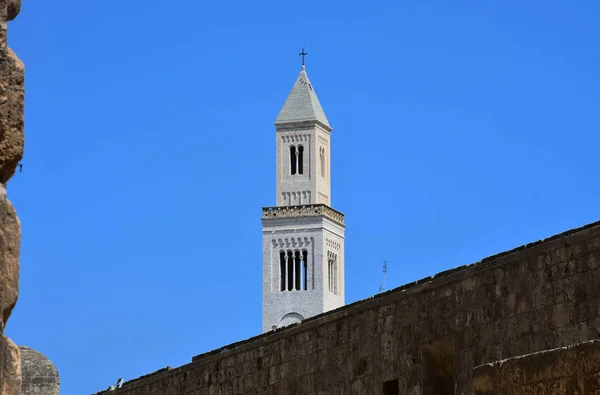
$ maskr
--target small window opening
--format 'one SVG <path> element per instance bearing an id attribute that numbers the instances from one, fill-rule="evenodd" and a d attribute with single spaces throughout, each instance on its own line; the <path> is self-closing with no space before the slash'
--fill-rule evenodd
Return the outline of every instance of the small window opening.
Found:
<path id="1" fill-rule="evenodd" d="M 337 255 L 334 255 L 333 262 L 333 282 L 334 280 L 333 287 L 333 293 L 337 295 L 338 295 L 338 272 Z"/>
<path id="2" fill-rule="evenodd" d="M 325 165 L 324 152 L 324 148 L 321 147 L 320 150 L 320 171 L 321 177 L 325 177 Z"/>
<path id="3" fill-rule="evenodd" d="M 290 146 L 290 164 L 291 174 L 294 175 L 296 174 L 296 166 L 297 162 L 296 147 L 294 146 Z"/>
<path id="4" fill-rule="evenodd" d="M 421 354 L 422 383 L 423 395 L 454 395 L 455 380 L 454 367 L 454 356 L 453 341 L 452 336 L 444 339 L 439 340 L 423 345 Z"/>
<path id="5" fill-rule="evenodd" d="M 280 291 L 285 291 L 286 289 L 286 255 L 284 251 L 280 251 Z"/>
<path id="6" fill-rule="evenodd" d="M 338 293 L 337 278 L 337 255 L 336 255 L 328 251 L 328 288 L 329 292 L 336 294 Z"/>
<path id="7" fill-rule="evenodd" d="M 394 379 L 394 380 L 387 381 L 383 383 L 382 389 L 383 395 L 399 395 L 399 386 L 398 379 Z"/>
<path id="8" fill-rule="evenodd" d="M 279 255 L 280 261 L 280 291 L 308 290 L 308 250 L 297 250 L 293 251 L 289 251 L 280 251 Z"/>
<path id="9" fill-rule="evenodd" d="M 303 290 L 307 290 L 308 280 L 307 265 L 308 267 L 308 253 L 305 249 L 302 253 L 303 257 Z"/>
<path id="10" fill-rule="evenodd" d="M 294 260 L 292 251 L 288 251 L 287 256 L 287 267 L 288 283 L 287 290 L 292 292 L 294 284 L 293 280 L 294 268 Z"/>
<path id="11" fill-rule="evenodd" d="M 295 251 L 295 288 L 296 290 L 300 290 L 301 280 L 301 258 L 300 251 Z"/>
<path id="12" fill-rule="evenodd" d="M 332 292 L 333 284 L 333 262 L 331 258 L 332 257 L 329 257 L 328 262 L 328 288 L 329 292 Z"/>
<path id="13" fill-rule="evenodd" d="M 303 152 L 304 150 L 302 145 L 299 145 L 298 148 L 298 174 L 303 174 Z"/>

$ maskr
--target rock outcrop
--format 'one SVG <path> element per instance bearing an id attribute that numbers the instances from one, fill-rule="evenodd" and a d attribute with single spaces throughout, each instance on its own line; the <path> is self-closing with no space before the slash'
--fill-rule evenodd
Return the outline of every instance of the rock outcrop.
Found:
<path id="1" fill-rule="evenodd" d="M 6 196 L 5 188 L 23 155 L 24 141 L 23 118 L 24 96 L 24 68 L 22 63 L 7 46 L 7 22 L 15 18 L 20 11 L 21 0 L 0 0 L 0 314 L 0 395 L 21 395 L 21 365 L 19 348 L 9 339 L 4 336 L 4 329 L 17 300 L 19 275 L 20 225 L 15 210 Z"/>
<path id="2" fill-rule="evenodd" d="M 46 357 L 37 351 L 25 346 L 20 346 L 21 357 L 22 381 L 22 395 L 59 395 L 59 377 L 58 372 L 54 364 Z"/>

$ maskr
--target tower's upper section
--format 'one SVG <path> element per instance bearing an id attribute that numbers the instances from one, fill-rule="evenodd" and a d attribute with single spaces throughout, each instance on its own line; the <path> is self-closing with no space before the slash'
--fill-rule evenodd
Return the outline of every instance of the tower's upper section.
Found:
<path id="1" fill-rule="evenodd" d="M 275 122 L 276 125 L 298 122 L 311 121 L 316 121 L 329 130 L 332 130 L 309 79 L 304 66 L 302 66 L 302 69 L 277 118 Z"/>
<path id="2" fill-rule="evenodd" d="M 320 204 L 331 205 L 330 186 L 330 150 L 331 128 L 303 65 L 302 69 L 275 122 L 277 145 L 276 161 L 277 193 L 277 206 L 292 206 L 314 204 Z"/>

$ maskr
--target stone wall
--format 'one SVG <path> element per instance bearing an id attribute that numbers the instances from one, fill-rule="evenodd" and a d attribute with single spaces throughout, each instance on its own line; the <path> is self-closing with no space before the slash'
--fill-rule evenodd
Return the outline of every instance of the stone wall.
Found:
<path id="1" fill-rule="evenodd" d="M 49 359 L 37 351 L 25 346 L 20 346 L 22 367 L 22 395 L 59 395 L 59 377 L 57 369 Z"/>
<path id="2" fill-rule="evenodd" d="M 24 71 L 23 64 L 7 46 L 7 22 L 15 18 L 20 10 L 21 0 L 0 0 L 0 314 L 0 395 L 19 395 L 21 390 L 21 367 L 19 350 L 12 341 L 3 335 L 8 319 L 16 303 L 18 294 L 20 237 L 20 225 L 13 206 L 7 198 L 5 188 L 8 181 L 12 176 L 23 154 L 24 139 L 23 128 L 24 82 Z"/>
<path id="3" fill-rule="evenodd" d="M 521 355 L 567 346 L 599 337 L 600 325 L 600 222 L 485 259 L 477 264 L 460 267 L 318 316 L 291 327 L 272 332 L 193 358 L 189 364 L 127 382 L 113 395 L 180 394 L 366 394 L 427 394 L 473 394 L 473 370 L 476 366 Z"/>
<path id="4" fill-rule="evenodd" d="M 536 395 L 559 394 L 600 394 L 600 341 L 589 341 L 566 347 L 530 354 L 479 366 L 474 371 L 474 390 L 476 395 L 516 395 L 523 394 Z"/>

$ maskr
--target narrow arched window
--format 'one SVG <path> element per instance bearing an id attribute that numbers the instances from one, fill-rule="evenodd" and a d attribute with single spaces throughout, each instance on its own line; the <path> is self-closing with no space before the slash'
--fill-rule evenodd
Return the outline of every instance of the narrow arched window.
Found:
<path id="1" fill-rule="evenodd" d="M 328 288 L 329 292 L 332 292 L 333 276 L 333 263 L 331 258 L 329 258 L 328 261 Z"/>
<path id="2" fill-rule="evenodd" d="M 296 147 L 294 146 L 290 146 L 290 166 L 291 174 L 294 175 L 296 174 L 296 166 L 297 162 L 296 151 Z"/>
<path id="3" fill-rule="evenodd" d="M 299 145 L 298 148 L 298 174 L 303 174 L 303 153 L 304 149 L 302 145 Z"/>
<path id="4" fill-rule="evenodd" d="M 280 291 L 285 291 L 286 289 L 286 255 L 284 251 L 280 251 Z"/>
<path id="5" fill-rule="evenodd" d="M 325 177 L 325 157 L 324 148 L 321 147 L 320 150 L 320 169 L 321 177 Z"/>
<path id="6" fill-rule="evenodd" d="M 293 290 L 294 282 L 293 278 L 294 272 L 294 259 L 292 251 L 288 251 L 287 256 L 287 273 L 288 279 L 287 288 L 288 292 Z"/>
<path id="7" fill-rule="evenodd" d="M 307 269 L 308 265 L 308 252 L 304 249 L 302 253 L 303 267 L 303 290 L 307 290 L 308 284 L 308 273 Z"/>
<path id="8" fill-rule="evenodd" d="M 300 290 L 301 288 L 301 258 L 300 251 L 295 251 L 295 290 Z"/>
<path id="9" fill-rule="evenodd" d="M 338 293 L 338 270 L 337 255 L 334 255 L 333 258 L 333 293 L 337 295 Z"/>

